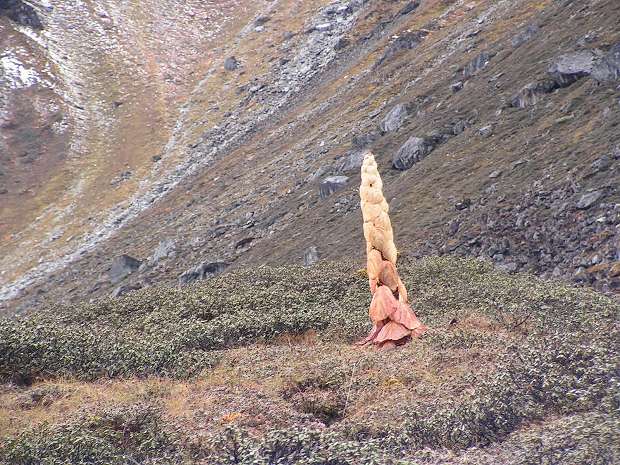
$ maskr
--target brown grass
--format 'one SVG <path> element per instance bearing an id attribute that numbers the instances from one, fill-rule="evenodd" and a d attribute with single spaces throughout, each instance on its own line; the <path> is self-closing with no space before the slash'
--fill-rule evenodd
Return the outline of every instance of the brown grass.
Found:
<path id="1" fill-rule="evenodd" d="M 344 344 L 321 342 L 314 333 L 280 337 L 276 342 L 223 351 L 219 366 L 194 380 L 180 381 L 159 378 L 116 380 L 106 380 L 90 383 L 68 380 L 42 382 L 27 388 L 5 386 L 0 393 L 0 429 L 4 436 L 12 436 L 31 427 L 44 423 L 60 423 L 83 411 L 92 411 L 101 406 L 130 404 L 141 401 L 162 404 L 166 416 L 185 429 L 193 431 L 200 437 L 231 424 L 243 426 L 258 434 L 270 429 L 306 424 L 316 426 L 331 424 L 339 428 L 362 424 L 384 425 L 398 419 L 403 405 L 431 403 L 448 394 L 455 398 L 473 391 L 472 380 L 493 370 L 494 362 L 504 347 L 520 338 L 519 332 L 502 331 L 496 323 L 472 312 L 448 327 L 433 329 L 423 338 L 396 350 L 381 351 Z M 437 340 L 447 336 L 475 341 L 488 340 L 487 344 L 474 343 L 465 350 L 461 347 L 437 347 Z"/>

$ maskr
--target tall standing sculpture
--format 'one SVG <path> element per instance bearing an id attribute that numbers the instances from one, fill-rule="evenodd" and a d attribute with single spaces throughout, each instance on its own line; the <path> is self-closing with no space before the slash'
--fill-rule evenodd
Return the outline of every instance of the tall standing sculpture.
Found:
<path id="1" fill-rule="evenodd" d="M 367 151 L 362 164 L 360 193 L 364 235 L 366 240 L 367 260 L 367 270 L 372 298 L 369 312 L 373 327 L 370 333 L 360 344 L 373 344 L 383 348 L 388 348 L 403 344 L 425 332 L 427 327 L 421 323 L 409 305 L 407 291 L 396 269 L 397 252 L 393 238 L 393 232 L 389 215 L 389 206 L 383 195 L 383 186 L 373 154 Z"/>

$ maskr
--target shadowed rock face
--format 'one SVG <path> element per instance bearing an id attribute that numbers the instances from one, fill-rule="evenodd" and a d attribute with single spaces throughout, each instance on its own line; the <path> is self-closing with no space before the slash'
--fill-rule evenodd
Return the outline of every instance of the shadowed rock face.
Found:
<path id="1" fill-rule="evenodd" d="M 620 80 L 620 42 L 615 44 L 592 71 L 592 77 L 598 81 L 603 82 L 612 82 Z"/>
<path id="2" fill-rule="evenodd" d="M 39 16 L 34 8 L 20 0 L 0 0 L 0 16 L 5 16 L 9 18 L 13 21 L 21 25 L 29 27 L 38 30 L 43 29 L 43 25 Z"/>
<path id="3" fill-rule="evenodd" d="M 570 85 L 579 79 L 590 75 L 597 62 L 600 58 L 596 50 L 586 50 L 567 54 L 558 57 L 550 66 L 548 72 L 551 77 L 555 80 L 559 87 L 565 87 Z"/>
<path id="4" fill-rule="evenodd" d="M 425 138 L 412 136 L 398 151 L 393 157 L 392 164 L 395 169 L 402 170 L 406 170 L 410 168 L 415 164 L 423 160 L 433 149 L 433 145 L 431 141 Z"/>
<path id="5" fill-rule="evenodd" d="M 387 114 L 383 121 L 381 125 L 381 130 L 384 132 L 390 132 L 398 130 L 403 124 L 408 115 L 408 111 L 405 105 L 401 104 L 398 104 Z"/>

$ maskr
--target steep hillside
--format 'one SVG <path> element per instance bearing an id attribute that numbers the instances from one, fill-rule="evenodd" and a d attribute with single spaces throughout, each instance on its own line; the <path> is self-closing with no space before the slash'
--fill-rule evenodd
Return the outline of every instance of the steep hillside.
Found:
<path id="1" fill-rule="evenodd" d="M 101 1 L 40 3 L 17 0 L 0 3 L 0 35 L 2 39 L 0 87 L 1 120 L 0 199 L 0 283 L 5 284 L 23 276 L 43 277 L 80 256 L 84 247 L 107 238 L 112 229 L 101 228 L 114 208 L 134 194 L 151 171 L 169 138 L 180 108 L 196 84 L 219 56 L 217 45 L 234 36 L 262 4 L 223 0 L 218 2 L 129 2 Z M 0 293 L 3 299 L 10 295 L 4 287 Z"/>
<path id="2" fill-rule="evenodd" d="M 67 1 L 39 13 L 43 29 L 15 24 L 14 18 L 2 17 L 3 33 L 27 45 L 22 62 L 38 54 L 48 62 L 52 80 L 64 76 L 62 91 L 25 85 L 11 91 L 16 106 L 29 104 L 33 92 L 85 108 L 72 113 L 12 110 L 14 122 L 2 134 L 48 125 L 50 136 L 29 136 L 58 149 L 41 149 L 39 169 L 9 168 L 9 178 L 34 183 L 31 194 L 18 194 L 11 189 L 2 197 L 1 304 L 10 311 L 25 311 L 46 302 L 84 300 L 158 283 L 184 282 L 243 264 L 302 263 L 305 254 L 312 258 L 360 257 L 363 251 L 357 196 L 359 153 L 370 147 L 379 158 L 402 255 L 450 254 L 480 256 L 511 272 L 523 270 L 592 285 L 616 293 L 620 282 L 618 163 L 620 157 L 619 50 L 620 5 L 614 1 L 491 0 L 461 1 L 304 0 L 298 1 L 148 4 L 134 11 L 113 1 L 91 0 L 74 12 Z M 126 253 L 144 263 L 131 274 L 110 272 L 115 259 Z M 58 154 L 78 153 L 81 146 L 85 153 L 58 160 Z"/>
<path id="3" fill-rule="evenodd" d="M 266 267 L 245 269 L 184 288 L 155 287 L 93 304 L 58 306 L 19 319 L 0 319 L 0 450 L 0 463 L 21 464 L 287 464 L 339 465 L 384 464 L 520 464 L 547 463 L 581 465 L 615 464 L 620 460 L 619 378 L 620 304 L 601 293 L 543 281 L 528 275 L 499 273 L 480 261 L 442 257 L 413 262 L 401 267 L 403 278 L 414 299 L 414 309 L 430 329 L 422 338 L 394 351 L 378 351 L 351 345 L 369 330 L 367 278 L 350 263 L 323 263 L 310 267 Z"/>

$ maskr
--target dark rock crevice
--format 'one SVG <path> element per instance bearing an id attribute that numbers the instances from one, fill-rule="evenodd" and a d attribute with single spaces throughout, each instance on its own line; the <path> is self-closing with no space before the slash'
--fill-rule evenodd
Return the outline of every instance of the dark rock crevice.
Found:
<path id="1" fill-rule="evenodd" d="M 42 30 L 44 27 L 37 11 L 29 4 L 21 0 L 0 0 L 0 16 L 5 16 L 18 24 L 38 30 Z"/>

